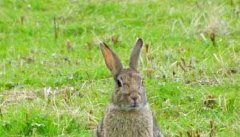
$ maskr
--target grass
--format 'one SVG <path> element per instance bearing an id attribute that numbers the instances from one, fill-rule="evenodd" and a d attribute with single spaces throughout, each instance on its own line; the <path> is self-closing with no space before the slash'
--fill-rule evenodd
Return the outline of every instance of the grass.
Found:
<path id="1" fill-rule="evenodd" d="M 142 37 L 146 43 L 141 55 L 140 64 L 140 70 L 145 79 L 145 85 L 147 90 L 148 98 L 152 108 L 165 136 L 216 136 L 220 137 L 235 136 L 240 136 L 240 99 L 239 94 L 240 84 L 240 25 L 239 20 L 240 14 L 239 10 L 240 4 L 237 0 L 207 0 L 191 0 L 135 1 L 101 1 L 92 0 L 88 1 L 62 0 L 55 1 L 49 0 L 34 1 L 0 0 L 0 7 L 0 129 L 0 136 L 91 136 L 92 130 L 102 118 L 105 109 L 110 100 L 114 83 L 106 67 L 98 46 L 100 40 L 109 44 L 118 53 L 124 64 L 128 64 L 130 51 L 137 37 Z"/>

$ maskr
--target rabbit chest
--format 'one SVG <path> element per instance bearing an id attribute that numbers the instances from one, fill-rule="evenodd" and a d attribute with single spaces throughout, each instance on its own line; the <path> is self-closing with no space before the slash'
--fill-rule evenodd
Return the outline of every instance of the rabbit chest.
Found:
<path id="1" fill-rule="evenodd" d="M 142 109 L 144 110 L 126 111 L 111 111 L 106 114 L 104 120 L 104 137 L 153 137 L 153 119 L 152 114 L 150 110 Z"/>

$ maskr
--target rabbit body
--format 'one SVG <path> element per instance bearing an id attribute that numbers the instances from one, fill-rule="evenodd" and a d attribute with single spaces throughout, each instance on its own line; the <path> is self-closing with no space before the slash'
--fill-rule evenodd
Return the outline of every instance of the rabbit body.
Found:
<path id="1" fill-rule="evenodd" d="M 113 51 L 104 43 L 101 45 L 101 49 L 104 56 L 105 62 L 107 66 L 112 73 L 115 81 L 115 90 L 112 95 L 112 101 L 108 107 L 106 112 L 102 121 L 98 126 L 95 135 L 97 137 L 163 137 L 154 119 L 150 108 L 147 99 L 146 92 L 143 85 L 143 81 L 141 76 L 137 70 L 137 61 L 139 56 L 140 50 L 143 44 L 142 39 L 138 39 L 138 40 L 132 52 L 130 60 L 130 65 L 129 63 L 130 68 L 126 69 L 123 69 L 122 65 L 119 59 Z"/>
<path id="2" fill-rule="evenodd" d="M 138 110 L 124 111 L 116 109 L 115 109 L 113 105 L 110 105 L 108 110 L 104 118 L 103 122 L 102 133 L 102 137 L 153 137 L 153 120 L 151 112 L 148 106 L 146 106 Z"/>

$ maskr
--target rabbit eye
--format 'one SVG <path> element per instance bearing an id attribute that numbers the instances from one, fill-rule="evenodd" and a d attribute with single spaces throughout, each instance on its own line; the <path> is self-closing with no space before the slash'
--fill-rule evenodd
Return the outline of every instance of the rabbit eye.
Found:
<path id="1" fill-rule="evenodd" d="M 117 80 L 117 83 L 118 87 L 121 87 L 122 85 L 121 81 L 119 80 Z"/>

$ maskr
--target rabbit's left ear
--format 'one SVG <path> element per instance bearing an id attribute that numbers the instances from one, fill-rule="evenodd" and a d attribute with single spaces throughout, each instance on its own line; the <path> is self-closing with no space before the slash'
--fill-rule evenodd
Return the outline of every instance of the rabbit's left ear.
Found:
<path id="1" fill-rule="evenodd" d="M 140 38 L 138 38 L 136 43 L 133 49 L 132 50 L 131 56 L 130 59 L 130 63 L 129 64 L 130 68 L 135 69 L 133 70 L 137 70 L 138 60 L 142 46 L 143 46 L 143 40 Z"/>
<path id="2" fill-rule="evenodd" d="M 104 43 L 100 43 L 100 47 L 105 60 L 106 65 L 108 68 L 112 73 L 114 77 L 115 78 L 119 73 L 122 69 L 123 67 L 120 60 L 114 52 Z"/>

